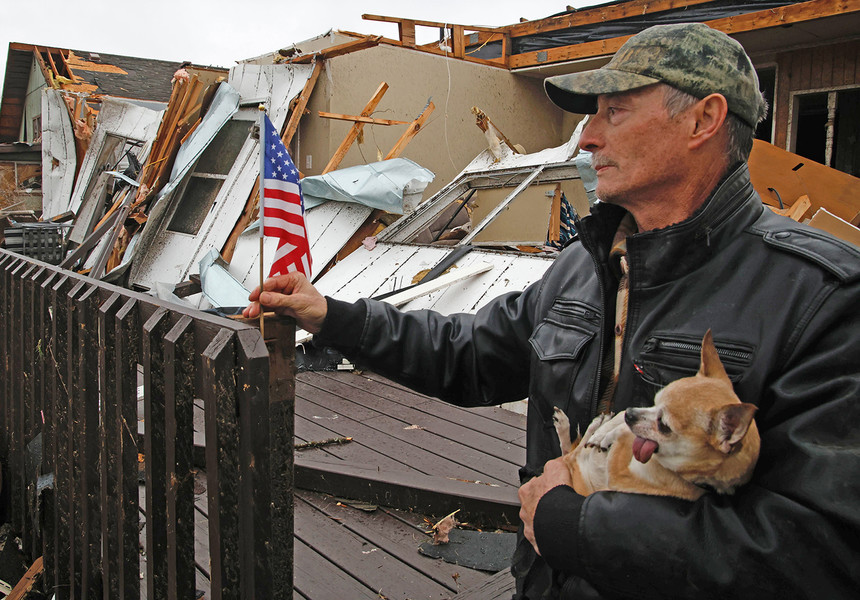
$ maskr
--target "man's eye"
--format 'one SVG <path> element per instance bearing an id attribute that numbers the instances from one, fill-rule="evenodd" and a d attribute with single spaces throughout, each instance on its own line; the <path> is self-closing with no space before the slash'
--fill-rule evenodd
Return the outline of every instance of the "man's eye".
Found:
<path id="1" fill-rule="evenodd" d="M 661 415 L 657 422 L 659 432 L 663 435 L 668 435 L 672 433 L 671 429 L 666 423 Z"/>

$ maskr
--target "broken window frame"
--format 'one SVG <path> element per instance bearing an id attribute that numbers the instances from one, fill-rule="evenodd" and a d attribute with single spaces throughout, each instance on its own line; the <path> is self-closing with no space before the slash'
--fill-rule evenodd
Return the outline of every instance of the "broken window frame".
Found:
<path id="1" fill-rule="evenodd" d="M 828 113 L 826 123 L 824 160 L 819 162 L 829 167 L 835 168 L 833 164 L 835 157 L 836 131 L 836 122 L 838 106 L 838 97 L 841 92 L 850 91 L 860 91 L 860 86 L 855 83 L 847 85 L 833 87 L 799 90 L 789 92 L 789 111 L 786 149 L 791 152 L 797 153 L 797 141 L 799 132 L 800 104 L 803 97 L 819 94 L 827 94 L 826 104 Z M 811 160 L 816 160 L 816 157 L 807 157 Z"/>
<path id="2" fill-rule="evenodd" d="M 557 163 L 500 169 L 491 169 L 462 173 L 430 199 L 417 207 L 414 213 L 403 217 L 383 230 L 376 239 L 381 242 L 414 243 L 414 239 L 434 222 L 451 203 L 464 198 L 473 190 L 490 189 L 511 189 L 510 193 L 483 219 L 472 227 L 472 231 L 465 237 L 456 243 L 455 247 L 468 245 L 489 247 L 506 245 L 505 241 L 473 242 L 474 238 L 496 220 L 512 202 L 531 186 L 555 183 L 580 178 L 579 173 L 573 161 Z"/>
<path id="3" fill-rule="evenodd" d="M 257 109 L 240 108 L 219 130 L 211 142 L 196 160 L 194 165 L 185 176 L 181 186 L 172 193 L 169 202 L 173 205 L 173 209 L 167 219 L 165 229 L 172 234 L 193 237 L 197 235 L 214 207 L 225 182 L 231 177 L 232 171 L 236 168 L 237 158 L 253 132 L 257 116 Z M 202 184 L 207 180 L 218 180 L 220 184 L 209 190 L 206 201 L 192 204 L 191 199 L 187 194 L 195 187 L 193 179 Z M 202 171 L 202 168 L 214 166 L 205 164 L 213 155 L 217 155 L 222 165 L 229 165 L 229 169 L 213 169 L 217 172 Z M 247 130 L 244 136 L 235 136 L 225 139 L 228 135 L 246 126 Z M 180 228 L 180 218 L 193 227 Z M 232 160 L 222 160 L 228 154 L 227 149 Z M 226 149 L 214 145 L 222 146 L 229 143 L 230 147 Z"/>

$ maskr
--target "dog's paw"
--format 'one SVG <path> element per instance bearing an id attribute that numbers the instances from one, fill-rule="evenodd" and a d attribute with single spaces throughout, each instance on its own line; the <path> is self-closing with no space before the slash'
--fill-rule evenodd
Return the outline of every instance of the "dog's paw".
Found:
<path id="1" fill-rule="evenodd" d="M 588 444 L 602 451 L 608 451 L 614 443 L 624 431 L 626 427 L 623 412 L 617 415 L 603 415 L 594 421 L 589 428 L 595 427 L 589 438 Z"/>
<path id="2" fill-rule="evenodd" d="M 599 445 L 598 442 L 600 437 L 597 433 L 602 426 L 612 418 L 612 414 L 600 414 L 590 423 L 582 439 L 582 443 L 587 447 Z"/>
<path id="3" fill-rule="evenodd" d="M 570 423 L 566 414 L 559 407 L 554 407 L 552 419 L 559 441 L 562 454 L 566 454 L 571 449 Z"/>

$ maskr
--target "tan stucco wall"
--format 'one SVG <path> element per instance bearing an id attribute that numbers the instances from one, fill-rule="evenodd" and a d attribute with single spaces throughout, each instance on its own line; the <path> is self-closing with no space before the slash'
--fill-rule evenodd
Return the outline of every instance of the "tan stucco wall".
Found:
<path id="1" fill-rule="evenodd" d="M 425 192 L 425 198 L 445 185 L 487 146 L 483 133 L 475 124 L 471 106 L 478 106 L 514 144 L 521 144 L 528 153 L 559 145 L 568 139 L 573 127 L 563 121 L 563 114 L 546 99 L 540 79 L 516 76 L 504 70 L 390 46 L 380 46 L 328 60 L 308 105 L 310 112 L 301 122 L 297 150 L 299 167 L 305 175 L 319 174 L 348 132 L 351 123 L 317 117 L 318 110 L 357 116 L 383 80 L 390 86 L 373 116 L 377 118 L 410 121 L 417 117 L 431 98 L 436 108 L 424 127 L 409 144 L 402 155 L 433 171 L 437 177 Z M 345 167 L 376 161 L 379 155 L 386 155 L 405 130 L 406 125 L 365 125 L 363 143 L 353 145 L 340 166 Z"/>

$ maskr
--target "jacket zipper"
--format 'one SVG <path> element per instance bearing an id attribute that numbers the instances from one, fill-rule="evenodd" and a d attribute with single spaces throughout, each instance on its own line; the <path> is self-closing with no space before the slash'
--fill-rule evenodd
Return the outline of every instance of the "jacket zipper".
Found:
<path id="1" fill-rule="evenodd" d="M 553 306 L 551 310 L 560 314 L 581 318 L 590 322 L 596 323 L 599 322 L 599 313 L 591 308 L 579 303 L 570 303 L 557 301 Z"/>
<path id="2" fill-rule="evenodd" d="M 588 233 L 583 228 L 578 214 L 574 210 L 574 227 L 578 231 L 584 247 L 592 259 L 600 290 L 601 312 L 598 334 L 599 341 L 597 366 L 594 380 L 588 423 L 596 417 L 600 399 L 601 372 L 605 347 L 606 301 L 606 292 L 599 262 L 595 256 L 593 241 Z"/>
<path id="3" fill-rule="evenodd" d="M 690 353 L 701 354 L 701 344 L 686 342 L 664 340 L 653 337 L 644 342 L 643 351 L 650 352 L 663 349 Z M 747 351 L 738 350 L 734 350 L 722 347 L 716 347 L 717 354 L 722 358 L 729 358 L 741 361 L 749 361 L 752 357 L 752 353 Z"/>

